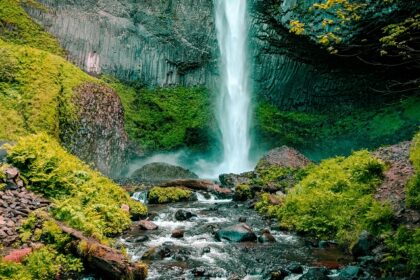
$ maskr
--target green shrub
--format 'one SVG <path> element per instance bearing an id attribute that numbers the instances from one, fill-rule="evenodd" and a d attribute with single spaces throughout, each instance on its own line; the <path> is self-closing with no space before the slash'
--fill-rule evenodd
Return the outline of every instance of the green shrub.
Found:
<path id="1" fill-rule="evenodd" d="M 273 194 L 265 193 L 263 193 L 260 200 L 256 203 L 255 208 L 260 214 L 265 215 L 269 217 L 274 218 L 278 216 L 278 211 L 280 210 L 281 206 L 282 205 L 275 205 L 271 204 L 269 197 Z M 280 200 L 278 201 L 283 201 L 284 198 L 280 196 L 275 196 Z"/>
<path id="2" fill-rule="evenodd" d="M 307 173 L 310 167 L 300 168 L 295 169 L 293 168 L 281 167 L 273 165 L 267 166 L 263 164 L 259 164 L 256 168 L 256 177 L 251 180 L 251 184 L 259 185 L 263 187 L 263 189 L 269 188 L 279 190 L 284 192 L 294 185 L 304 177 Z"/>
<path id="3" fill-rule="evenodd" d="M 381 181 L 384 164 L 379 160 L 373 157 L 366 151 L 359 151 L 346 158 L 341 157 L 325 160 L 319 165 L 311 168 L 307 176 L 288 193 L 281 208 L 276 211 L 282 226 L 302 232 L 314 234 L 320 238 L 327 239 L 335 239 L 340 243 L 349 246 L 356 240 L 363 229 L 378 234 L 390 229 L 390 223 L 393 213 L 389 205 L 383 205 L 376 201 L 372 195 Z"/>
<path id="4" fill-rule="evenodd" d="M 130 215 L 120 208 L 124 204 L 128 205 L 132 215 L 145 215 L 147 211 L 145 206 L 131 199 L 125 191 L 109 179 L 96 172 L 77 158 L 68 153 L 53 139 L 45 134 L 22 137 L 16 145 L 8 148 L 9 152 L 8 159 L 12 164 L 20 169 L 22 175 L 28 180 L 30 189 L 53 200 L 52 214 L 57 219 L 65 222 L 70 226 L 80 230 L 103 241 L 107 237 L 123 232 L 131 224 Z"/>
<path id="5" fill-rule="evenodd" d="M 408 265 L 407 271 L 414 271 L 420 269 L 420 228 L 411 229 L 404 226 L 400 226 L 395 234 L 389 236 L 385 241 L 385 243 L 389 249 L 390 253 L 384 260 L 391 271 L 398 267 L 398 270 L 400 270 L 399 264 L 403 263 Z M 401 271 L 395 271 L 400 273 Z"/>
<path id="6" fill-rule="evenodd" d="M 183 188 L 175 187 L 153 187 L 150 191 L 148 195 L 148 199 L 150 203 L 159 203 L 157 204 L 168 203 L 173 202 L 186 201 L 190 199 L 192 194 L 192 191 Z"/>
<path id="7" fill-rule="evenodd" d="M 414 167 L 415 173 L 413 177 L 409 181 L 406 188 L 406 202 L 408 207 L 415 209 L 420 210 L 420 133 L 417 133 L 412 142 L 411 147 L 410 155 L 410 159 Z"/>

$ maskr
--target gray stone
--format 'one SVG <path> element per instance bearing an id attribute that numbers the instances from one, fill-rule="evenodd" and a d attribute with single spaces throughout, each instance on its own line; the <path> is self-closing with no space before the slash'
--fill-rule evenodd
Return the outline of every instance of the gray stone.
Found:
<path id="1" fill-rule="evenodd" d="M 217 231 L 215 236 L 217 240 L 224 240 L 222 239 L 228 240 L 233 242 L 237 242 L 256 241 L 257 237 L 250 227 L 246 224 L 244 223 L 240 223 L 235 225 L 224 228 Z"/>
<path id="2" fill-rule="evenodd" d="M 192 172 L 188 170 L 178 166 L 172 165 L 165 163 L 157 162 L 153 163 L 147 164 L 140 168 L 135 171 L 131 176 L 131 180 L 138 183 L 146 183 L 157 184 L 164 181 L 180 179 L 195 179 L 199 177 Z"/>

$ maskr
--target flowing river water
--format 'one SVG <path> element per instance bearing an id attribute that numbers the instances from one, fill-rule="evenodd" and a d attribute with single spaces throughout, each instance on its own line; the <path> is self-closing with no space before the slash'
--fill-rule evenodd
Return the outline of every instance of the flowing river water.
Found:
<path id="1" fill-rule="evenodd" d="M 140 230 L 138 226 L 119 239 L 128 249 L 129 255 L 135 260 L 142 260 L 149 265 L 149 279 L 271 279 L 271 273 L 284 269 L 292 265 L 302 266 L 304 270 L 311 266 L 338 265 L 349 262 L 349 258 L 341 253 L 336 249 L 318 249 L 309 244 L 307 239 L 280 230 L 275 221 L 263 219 L 246 203 L 235 202 L 229 199 L 219 199 L 212 195 L 201 193 L 195 193 L 198 199 L 194 201 L 161 205 L 148 205 L 150 213 L 150 220 L 158 226 L 158 230 Z M 261 230 L 269 229 L 276 242 L 272 243 L 250 242 L 236 243 L 223 240 L 219 242 L 213 234 L 219 229 L 239 223 L 240 219 L 248 224 L 258 236 Z M 175 214 L 179 210 L 191 212 L 193 217 L 187 220 L 178 221 Z M 170 237 L 174 229 L 185 229 L 184 237 L 180 238 Z M 134 194 L 135 198 L 143 200 L 147 195 L 143 192 Z M 298 279 L 302 274 L 291 274 L 285 279 Z"/>

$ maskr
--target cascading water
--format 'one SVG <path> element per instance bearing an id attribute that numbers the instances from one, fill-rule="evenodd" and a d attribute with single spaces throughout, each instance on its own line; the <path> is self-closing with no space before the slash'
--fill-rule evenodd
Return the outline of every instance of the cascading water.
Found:
<path id="1" fill-rule="evenodd" d="M 250 144 L 250 107 L 251 99 L 249 89 L 249 80 L 247 60 L 247 43 L 248 33 L 247 10 L 247 0 L 215 0 L 216 25 L 217 35 L 221 57 L 220 74 L 221 80 L 220 96 L 218 102 L 217 120 L 222 134 L 222 140 L 224 151 L 222 164 L 218 168 L 218 173 L 239 173 L 252 169 L 252 165 L 249 158 Z"/>

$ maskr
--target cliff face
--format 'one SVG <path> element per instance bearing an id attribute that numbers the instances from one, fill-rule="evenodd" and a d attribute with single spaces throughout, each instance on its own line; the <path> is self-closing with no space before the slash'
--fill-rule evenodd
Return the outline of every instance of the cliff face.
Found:
<path id="1" fill-rule="evenodd" d="M 154 86 L 183 85 L 200 85 L 209 84 L 213 80 L 215 65 L 214 54 L 217 50 L 217 44 L 213 22 L 212 0 L 175 0 L 165 1 L 143 0 L 139 1 L 123 0 L 65 0 L 61 1 L 49 0 L 39 0 L 48 8 L 44 10 L 29 6 L 25 7 L 28 13 L 39 23 L 59 39 L 62 45 L 68 52 L 69 59 L 86 71 L 93 74 L 105 73 L 114 75 L 123 80 L 140 80 L 148 85 Z"/>

